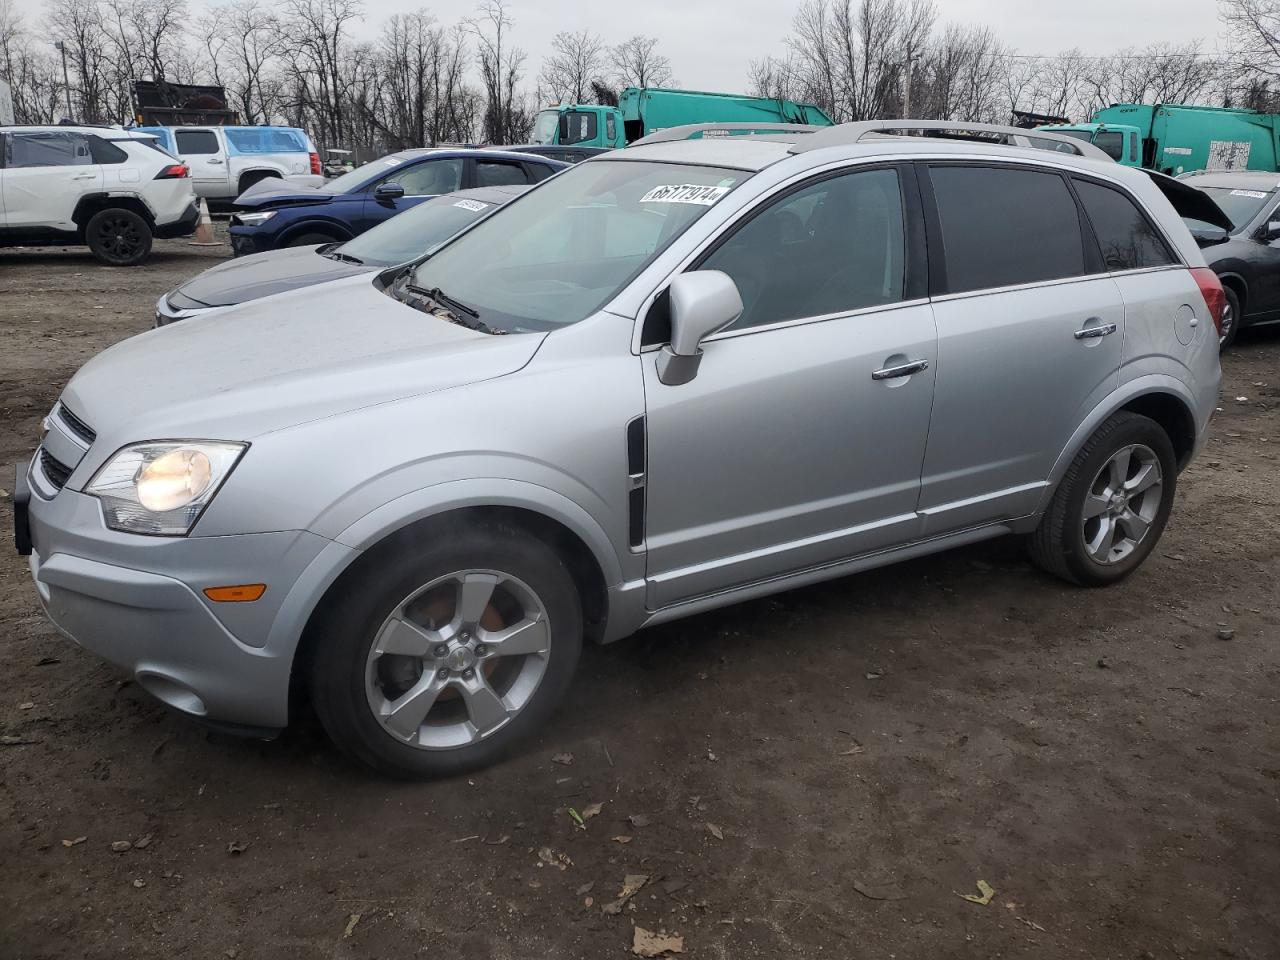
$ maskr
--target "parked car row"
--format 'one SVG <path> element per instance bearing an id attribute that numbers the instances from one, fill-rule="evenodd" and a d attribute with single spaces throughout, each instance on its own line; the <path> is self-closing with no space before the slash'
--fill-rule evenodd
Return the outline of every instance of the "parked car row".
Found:
<path id="1" fill-rule="evenodd" d="M 1218 218 L 1202 192 L 1113 163 L 1090 144 L 1046 132 L 1051 149 L 963 139 L 901 137 L 902 121 L 702 138 L 703 128 L 665 130 L 542 179 L 534 157 L 475 151 L 400 154 L 318 200 L 256 187 L 241 210 L 287 216 L 300 207 L 377 204 L 378 188 L 411 171 L 432 191 L 462 187 L 344 242 L 262 253 L 224 264 L 165 297 L 156 329 L 107 349 L 72 377 L 50 414 L 36 454 L 17 471 L 14 532 L 47 613 L 65 634 L 128 671 L 141 687 L 183 715 L 261 737 L 285 727 L 303 689 L 335 743 L 363 765 L 398 777 L 448 774 L 490 763 L 545 721 L 569 688 L 581 647 L 728 604 L 993 537 L 1019 534 L 1042 569 L 1079 586 L 1106 587 L 1133 574 L 1157 545 L 1174 503 L 1179 474 L 1203 447 L 1217 398 L 1224 291 L 1178 211 Z M 486 163 L 506 164 L 507 181 L 474 187 Z"/>

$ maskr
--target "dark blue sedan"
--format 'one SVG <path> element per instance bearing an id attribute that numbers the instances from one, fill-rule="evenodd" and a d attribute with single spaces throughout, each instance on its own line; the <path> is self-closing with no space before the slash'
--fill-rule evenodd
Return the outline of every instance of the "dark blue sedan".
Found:
<path id="1" fill-rule="evenodd" d="M 537 183 L 569 165 L 549 158 L 494 149 L 413 149 L 386 156 L 314 188 L 301 188 L 273 180 L 261 181 L 239 196 L 229 229 L 233 251 L 237 256 L 283 248 L 345 241 L 407 209 L 435 196 L 470 188 Z"/>

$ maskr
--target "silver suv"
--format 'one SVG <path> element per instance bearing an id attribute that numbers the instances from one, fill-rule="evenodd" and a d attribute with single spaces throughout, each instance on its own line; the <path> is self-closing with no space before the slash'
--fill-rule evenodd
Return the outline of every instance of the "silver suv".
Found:
<path id="1" fill-rule="evenodd" d="M 288 723 L 291 681 L 308 694 L 332 738 L 354 758 L 393 775 L 445 774 L 484 764 L 545 720 L 567 690 L 584 638 L 608 643 L 642 628 L 750 598 L 1001 535 L 1025 534 L 1036 563 L 1075 584 L 1105 587 L 1131 574 L 1152 551 L 1168 519 L 1179 472 L 1202 446 L 1220 381 L 1216 332 L 1223 292 L 1170 203 L 1147 176 L 1099 157 L 1087 143 L 1041 150 L 995 142 L 898 136 L 892 123 L 700 138 L 678 128 L 581 164 L 536 187 L 418 263 L 264 299 L 131 338 L 88 362 L 66 387 L 19 487 L 18 535 L 47 613 L 73 639 L 126 669 L 153 695 L 183 713 L 263 735 Z"/>

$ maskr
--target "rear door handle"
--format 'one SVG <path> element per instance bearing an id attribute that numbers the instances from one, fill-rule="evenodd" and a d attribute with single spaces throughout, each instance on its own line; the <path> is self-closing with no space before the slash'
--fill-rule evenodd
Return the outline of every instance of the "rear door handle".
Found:
<path id="1" fill-rule="evenodd" d="M 79 174 L 73 175 L 72 180 L 89 180 L 95 178 L 95 174 L 91 173 L 87 173 L 83 174 Z"/>
<path id="2" fill-rule="evenodd" d="M 1082 328 L 1074 333 L 1074 338 L 1078 340 L 1094 339 L 1104 337 L 1115 333 L 1118 328 L 1116 323 L 1108 323 L 1095 326 Z"/>
<path id="3" fill-rule="evenodd" d="M 216 158 L 208 159 L 207 163 L 211 165 L 220 165 L 224 162 L 220 159 Z"/>
<path id="4" fill-rule="evenodd" d="M 905 377 L 928 369 L 930 362 L 926 359 L 921 359 L 877 370 L 872 373 L 872 379 L 878 381 Z"/>

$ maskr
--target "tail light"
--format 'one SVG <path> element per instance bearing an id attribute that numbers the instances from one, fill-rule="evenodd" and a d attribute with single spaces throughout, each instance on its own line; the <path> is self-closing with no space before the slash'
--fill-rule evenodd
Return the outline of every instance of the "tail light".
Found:
<path id="1" fill-rule="evenodd" d="M 311 175 L 321 175 L 322 173 L 321 161 L 318 152 L 309 152 L 310 168 Z"/>
<path id="2" fill-rule="evenodd" d="M 1219 336 L 1222 331 L 1222 316 L 1227 302 L 1224 289 L 1219 279 L 1212 269 L 1207 267 L 1192 268 L 1191 272 L 1198 285 Z"/>
<path id="3" fill-rule="evenodd" d="M 169 179 L 179 179 L 188 178 L 190 174 L 189 167 L 183 163 L 168 165 L 161 169 L 154 179 L 158 180 Z"/>

